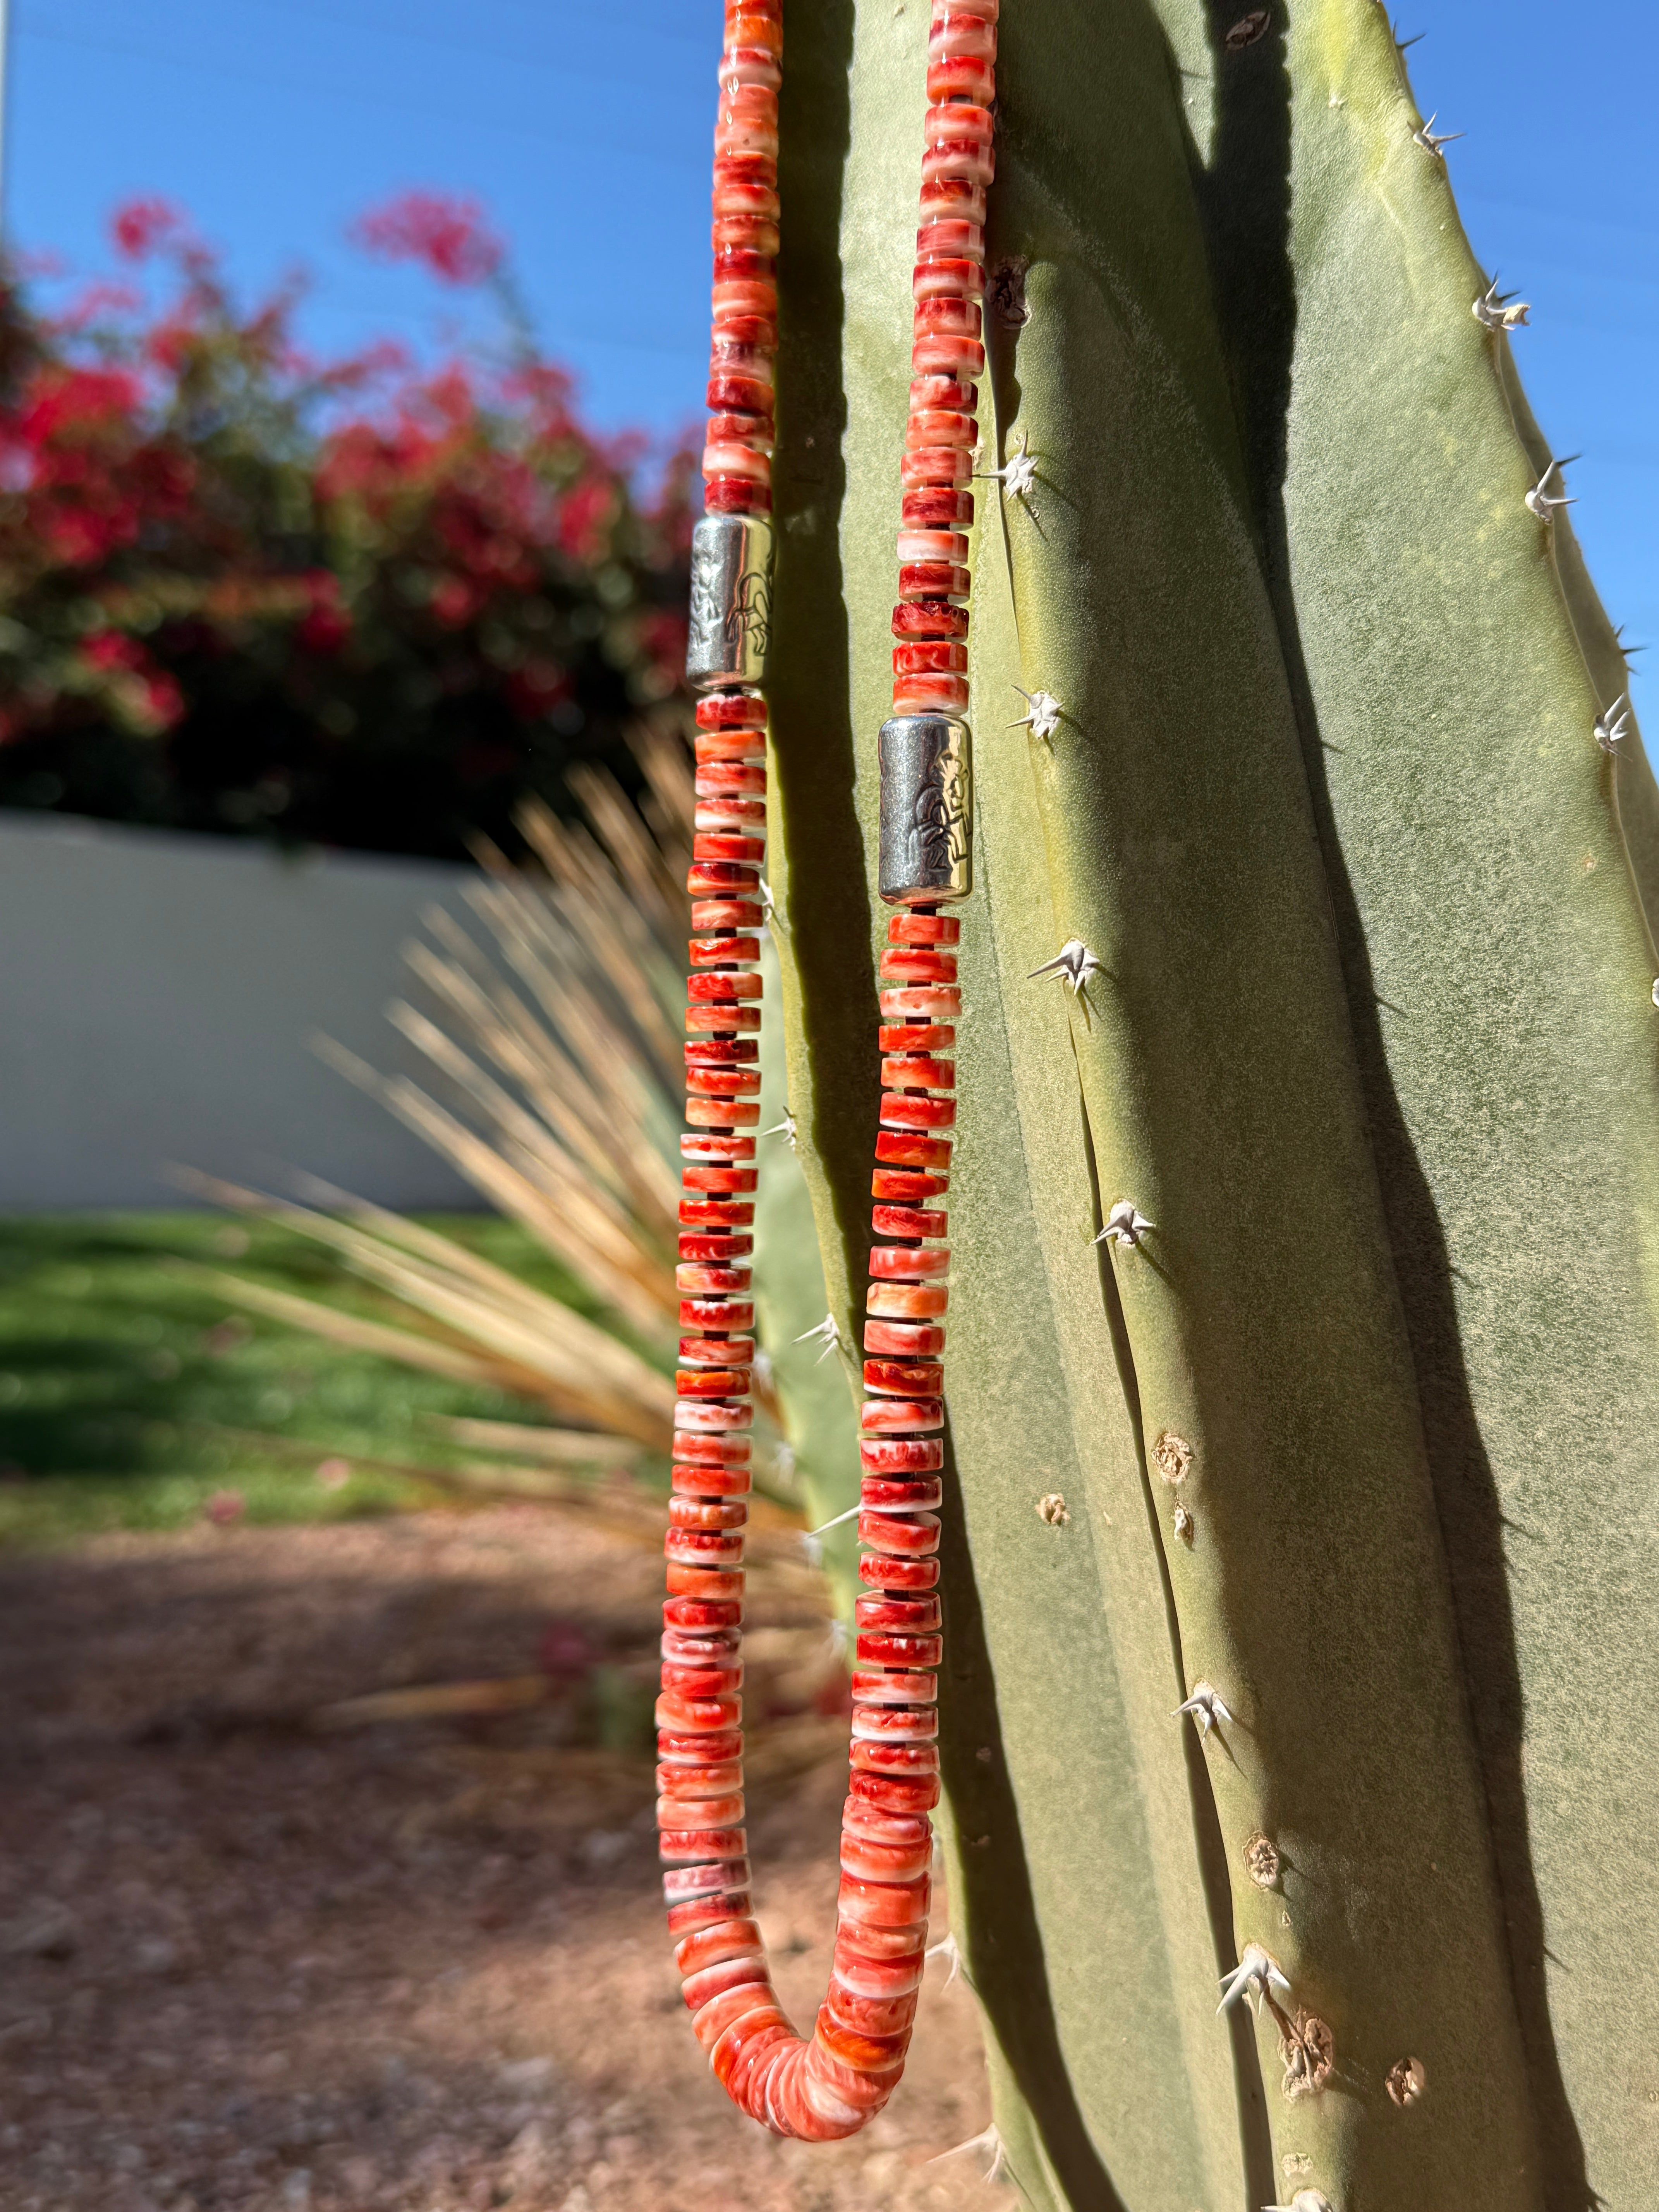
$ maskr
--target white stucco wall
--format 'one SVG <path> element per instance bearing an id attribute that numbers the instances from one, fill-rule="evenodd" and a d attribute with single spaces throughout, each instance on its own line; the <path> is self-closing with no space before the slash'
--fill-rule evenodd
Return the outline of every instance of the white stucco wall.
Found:
<path id="1" fill-rule="evenodd" d="M 386 1002 L 405 990 L 400 950 L 434 899 L 460 913 L 465 868 L 361 855 L 318 855 L 291 861 L 240 842 L 0 812 L 0 1211 L 185 1204 L 161 1173 L 170 1161 L 271 1188 L 297 1167 L 380 1203 L 406 1208 L 477 1205 L 470 1188 L 382 1108 L 319 1060 L 307 1041 L 320 1030 L 386 1072 L 416 1071 L 418 1060 L 383 1018 Z"/>

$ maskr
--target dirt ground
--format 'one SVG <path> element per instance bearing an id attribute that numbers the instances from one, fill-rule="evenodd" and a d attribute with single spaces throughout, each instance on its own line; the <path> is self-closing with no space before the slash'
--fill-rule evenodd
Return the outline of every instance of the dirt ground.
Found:
<path id="1" fill-rule="evenodd" d="M 932 1966 L 907 2080 L 892 2107 L 852 2143 L 821 2148 L 777 2142 L 732 2112 L 707 2073 L 680 2006 L 657 1893 L 649 1759 L 574 1741 L 570 1694 L 498 1717 L 389 1719 L 321 1729 L 317 1708 L 410 1685 L 532 1677 L 549 1630 L 610 1656 L 623 1688 L 649 1665 L 659 1561 L 623 1540 L 510 1507 L 341 1525 L 114 1537 L 0 1568 L 0 2200 L 5 2212 L 428 2212 L 509 2205 L 517 2212 L 1006 2212 L 1009 2192 L 981 2180 L 977 2154 L 928 2162 L 986 2126 L 989 2107 L 971 1996 Z M 827 1966 L 843 1759 L 836 1722 L 810 1717 L 773 1730 L 750 1802 L 757 1906 L 793 2016 L 810 2019 Z"/>

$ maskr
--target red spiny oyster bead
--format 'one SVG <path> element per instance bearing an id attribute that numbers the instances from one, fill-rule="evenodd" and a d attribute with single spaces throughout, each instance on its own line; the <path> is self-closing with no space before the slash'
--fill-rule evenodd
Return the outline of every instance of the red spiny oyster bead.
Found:
<path id="1" fill-rule="evenodd" d="M 967 668 L 966 646 L 953 642 L 932 642 L 896 647 L 892 650 L 891 659 L 896 688 L 916 688 L 906 679 L 959 674 Z"/>
<path id="2" fill-rule="evenodd" d="M 693 2017 L 693 2030 L 706 2052 L 709 2050 L 728 2027 L 750 2015 L 764 2013 L 781 2022 L 785 2021 L 769 1980 L 763 1978 L 739 1984 L 711 1997 Z"/>
<path id="3" fill-rule="evenodd" d="M 675 1464 L 670 1474 L 674 1492 L 702 1498 L 739 1498 L 748 1495 L 751 1486 L 750 1471 L 746 1468 L 729 1468 Z"/>
<path id="4" fill-rule="evenodd" d="M 966 96 L 987 104 L 994 94 L 994 81 L 989 60 L 985 56 L 955 53 L 928 66 L 926 79 L 927 97 L 931 104 L 952 98 Z"/>
<path id="5" fill-rule="evenodd" d="M 687 977 L 688 996 L 692 1001 L 714 1003 L 760 999 L 762 993 L 762 979 L 757 973 L 721 968 L 697 969 Z"/>
<path id="6" fill-rule="evenodd" d="M 849 1936 L 838 1933 L 833 1948 L 832 1972 L 844 1988 L 855 1994 L 873 1998 L 891 1998 L 904 1996 L 920 1988 L 925 1973 L 925 1950 L 915 1948 L 891 1958 L 865 1952 Z"/>
<path id="7" fill-rule="evenodd" d="M 695 1897 L 720 1897 L 726 1904 L 721 1917 L 732 1911 L 749 1911 L 749 1863 L 747 1859 L 708 1859 L 698 1864 L 663 1868 L 662 1889 L 664 1905 L 684 1905 Z"/>
<path id="8" fill-rule="evenodd" d="M 718 1269 L 726 1269 L 731 1262 L 745 1258 L 752 1253 L 753 1237 L 738 1232 L 708 1234 L 682 1232 L 678 1241 L 678 1258 L 683 1261 L 706 1262 Z M 738 1272 L 747 1280 L 749 1270 L 740 1268 Z"/>
<path id="9" fill-rule="evenodd" d="M 930 1699 L 913 1703 L 855 1700 L 851 1720 L 851 1736 L 856 1741 L 921 1741 L 933 1743 L 938 1736 L 938 1710 Z"/>
<path id="10" fill-rule="evenodd" d="M 706 1097 L 747 1097 L 761 1087 L 761 1071 L 757 1068 L 686 1068 L 686 1088 Z"/>
<path id="11" fill-rule="evenodd" d="M 717 1962 L 696 1971 L 683 1980 L 681 1996 L 690 2010 L 696 2013 L 714 1998 L 733 1990 L 754 1986 L 765 1974 L 764 1960 L 757 1951 L 744 1956 Z"/>
<path id="12" fill-rule="evenodd" d="M 941 1787 L 936 1776 L 911 1778 L 871 1773 L 855 1768 L 849 1777 L 849 1788 L 854 1795 L 891 1809 L 923 1811 L 936 1806 L 940 1801 Z"/>
<path id="13" fill-rule="evenodd" d="M 672 1437 L 672 1454 L 675 1460 L 723 1468 L 741 1468 L 749 1466 L 752 1449 L 750 1438 L 741 1437 L 686 1433 L 678 1425 Z M 683 1409 L 677 1408 L 677 1420 Z"/>
<path id="14" fill-rule="evenodd" d="M 943 1402 L 939 1397 L 914 1401 L 884 1398 L 868 1399 L 860 1408 L 860 1429 L 866 1435 L 899 1436 L 925 1433 L 943 1426 Z"/>
<path id="15" fill-rule="evenodd" d="M 866 1800 L 849 1796 L 843 1804 L 842 1824 L 843 1832 L 853 1832 L 877 1842 L 896 1845 L 926 1845 L 931 1850 L 933 1840 L 933 1826 L 925 1814 L 891 1811 Z"/>
<path id="16" fill-rule="evenodd" d="M 759 1106 L 752 1098 L 747 1101 L 721 1100 L 693 1096 L 687 1099 L 685 1119 L 691 1126 L 722 1129 L 739 1125 L 751 1127 L 758 1125 Z"/>
<path id="17" fill-rule="evenodd" d="M 929 485 L 963 485 L 973 481 L 973 450 L 923 438 L 904 452 L 901 462 L 901 483 L 908 488 Z"/>
<path id="18" fill-rule="evenodd" d="M 884 1127 L 910 1129 L 935 1129 L 953 1127 L 956 1116 L 956 1104 L 953 1097 L 884 1091 L 880 1103 L 880 1120 Z"/>
<path id="19" fill-rule="evenodd" d="M 928 1319 L 942 1316 L 948 1309 L 948 1288 L 943 1285 L 884 1282 L 871 1284 L 866 1299 L 866 1312 L 883 1317 Z"/>
<path id="20" fill-rule="evenodd" d="M 908 1323 L 867 1320 L 863 1327 L 863 1348 L 870 1353 L 908 1358 L 924 1358 L 943 1353 L 946 1333 L 942 1327 L 929 1323 Z"/>
<path id="21" fill-rule="evenodd" d="M 859 1597 L 855 1601 L 855 1620 L 860 1632 L 892 1631 L 901 1632 L 921 1633 L 938 1629 L 941 1620 L 939 1603 L 936 1598 L 908 1601 Z"/>
<path id="22" fill-rule="evenodd" d="M 744 1585 L 743 1569 L 720 1570 L 692 1566 L 671 1559 L 664 1578 L 669 1594 L 711 1599 L 742 1596 Z"/>
<path id="23" fill-rule="evenodd" d="M 683 1337 L 679 1340 L 678 1357 L 681 1364 L 713 1369 L 726 1366 L 745 1370 L 752 1366 L 756 1350 L 753 1339 L 725 1336 L 718 1338 Z"/>
<path id="24" fill-rule="evenodd" d="M 655 1773 L 659 1795 L 717 1796 L 742 1789 L 743 1770 L 741 1759 L 735 1757 L 723 1759 L 660 1759 Z"/>
<path id="25" fill-rule="evenodd" d="M 740 1760 L 744 1743 L 741 1731 L 734 1727 L 728 1729 L 680 1731 L 672 1727 L 661 1727 L 658 1734 L 659 1759 L 708 1763 Z M 732 1613 L 741 1614 L 741 1606 L 729 1607 Z"/>
<path id="26" fill-rule="evenodd" d="M 943 1389 L 943 1369 L 938 1364 L 866 1360 L 862 1370 L 865 1390 L 888 1396 L 913 1397 L 921 1395 L 936 1395 Z"/>
<path id="27" fill-rule="evenodd" d="M 882 1014 L 890 1020 L 914 1015 L 930 1020 L 943 1019 L 953 1022 L 961 1017 L 960 988 L 939 985 L 883 988 L 878 995 Z"/>
<path id="28" fill-rule="evenodd" d="M 670 1528 L 664 1537 L 668 1556 L 691 1565 L 714 1566 L 738 1564 L 742 1559 L 744 1541 L 741 1534 L 718 1528 Z M 683 1504 L 688 1501 L 672 1501 Z"/>
<path id="29" fill-rule="evenodd" d="M 978 303 L 985 282 L 981 261 L 963 257 L 938 256 L 919 259 L 914 266 L 912 285 L 914 301 L 938 299 L 964 300 Z M 978 325 L 975 325 L 972 334 L 977 334 Z"/>
<path id="30" fill-rule="evenodd" d="M 726 1164 L 750 1162 L 756 1158 L 756 1139 L 750 1136 L 698 1132 L 683 1133 L 680 1139 L 680 1151 L 684 1159 L 702 1164 Z"/>
<path id="31" fill-rule="evenodd" d="M 921 1091 L 884 1091 L 880 1097 L 880 1119 L 884 1128 L 951 1128 L 956 1120 L 956 1098 Z M 956 1073 L 951 1072 L 948 1084 L 956 1084 Z"/>
<path id="32" fill-rule="evenodd" d="M 976 385 L 940 374 L 928 373 L 914 376 L 908 388 L 908 408 L 912 416 L 936 410 L 971 414 L 976 410 L 978 395 Z"/>
<path id="33" fill-rule="evenodd" d="M 758 1924 L 751 1918 L 741 1917 L 719 1921 L 685 1936 L 675 1948 L 676 1970 L 684 1978 L 710 1965 L 744 1955 L 761 1955 L 763 1947 Z"/>
<path id="34" fill-rule="evenodd" d="M 778 2050 L 799 2046 L 797 2039 L 780 2009 L 775 2017 L 759 2012 L 731 2024 L 708 2052 L 712 2071 L 733 2100 L 753 2118 L 765 2122 L 764 2101 L 756 2108 L 754 2075 Z"/>
<path id="35" fill-rule="evenodd" d="M 742 1859 L 747 1848 L 742 1828 L 712 1828 L 705 1830 L 659 1831 L 659 1858 L 668 1864 Z"/>
<path id="36" fill-rule="evenodd" d="M 969 687 L 964 678 L 931 676 L 902 678 L 896 681 L 893 689 L 893 714 L 896 716 L 928 714 L 957 714 L 965 713 L 969 704 Z"/>
<path id="37" fill-rule="evenodd" d="M 974 495 L 959 488 L 949 485 L 921 487 L 906 492 L 902 499 L 901 520 L 905 527 L 935 528 L 971 525 L 975 514 Z"/>
<path id="38" fill-rule="evenodd" d="M 755 1206 L 745 1200 L 711 1199 L 681 1200 L 678 1210 L 679 1221 L 690 1227 L 714 1224 L 746 1228 L 753 1222 Z"/>
<path id="39" fill-rule="evenodd" d="M 926 1590 L 936 1588 L 939 1582 L 939 1561 L 934 1559 L 903 1559 L 873 1551 L 859 1561 L 859 1581 L 867 1583 L 872 1589 Z"/>
<path id="40" fill-rule="evenodd" d="M 946 1276 L 953 1257 L 949 1247 L 921 1246 L 908 1243 L 872 1246 L 869 1256 L 869 1272 L 872 1280 L 917 1281 Z"/>
<path id="41" fill-rule="evenodd" d="M 752 1270 L 745 1267 L 695 1265 L 677 1266 L 675 1272 L 676 1285 L 682 1293 L 705 1296 L 746 1292 L 750 1287 Z"/>
<path id="42" fill-rule="evenodd" d="M 680 1323 L 709 1328 L 746 1330 L 753 1326 L 755 1309 L 752 1300 L 712 1297 L 681 1297 L 678 1307 Z"/>
<path id="43" fill-rule="evenodd" d="M 848 1756 L 854 1779 L 860 1773 L 911 1778 L 938 1777 L 939 1758 L 936 1744 L 924 1741 L 897 1741 L 874 1736 L 854 1740 Z"/>
<path id="44" fill-rule="evenodd" d="M 899 1884 L 887 1885 L 842 1875 L 838 1887 L 838 1903 L 842 1918 L 850 1924 L 889 1929 L 925 1928 L 931 1904 L 931 1879 L 927 1875 Z"/>
<path id="45" fill-rule="evenodd" d="M 872 1196 L 890 1203 L 910 1203 L 948 1193 L 949 1175 L 915 1170 L 878 1168 L 872 1172 Z M 925 1047 L 941 1042 L 948 1048 L 954 1042 L 954 1031 L 948 1028 L 930 1029 L 918 1025 L 915 1034 Z M 905 1033 L 884 1027 L 878 1037 L 885 1049 L 887 1039 Z"/>
<path id="46" fill-rule="evenodd" d="M 976 13 L 959 9 L 936 9 L 930 27 L 928 58 L 931 64 L 960 53 L 994 62 L 998 44 L 994 16 L 988 21 Z"/>
<path id="47" fill-rule="evenodd" d="M 769 483 L 754 478 L 731 476 L 705 477 L 704 510 L 712 514 L 769 514 L 772 510 L 772 498 Z"/>
<path id="48" fill-rule="evenodd" d="M 701 731 L 728 731 L 745 727 L 764 730 L 768 713 L 763 697 L 757 691 L 736 690 L 704 695 L 698 699 L 695 710 L 695 721 Z"/>
<path id="49" fill-rule="evenodd" d="M 954 337 L 967 339 L 978 339 L 981 328 L 981 310 L 977 299 L 945 295 L 918 298 L 913 308 L 913 335 L 916 337 Z"/>
<path id="50" fill-rule="evenodd" d="M 740 1401 L 701 1401 L 692 1397 L 678 1400 L 675 1409 L 676 1430 L 699 1430 L 717 1433 L 744 1430 L 752 1425 L 752 1408 L 745 1399 Z"/>
<path id="51" fill-rule="evenodd" d="M 905 442 L 907 449 L 916 450 L 935 447 L 960 447 L 970 453 L 978 441 L 978 426 L 975 415 L 953 410 L 927 409 L 911 413 L 907 418 Z"/>
<path id="52" fill-rule="evenodd" d="M 941 1501 L 942 1483 L 937 1474 L 896 1478 L 863 1474 L 860 1481 L 860 1504 L 871 1507 L 936 1508 Z"/>
<path id="53" fill-rule="evenodd" d="M 757 867 L 729 862 L 697 861 L 688 871 L 687 887 L 694 897 L 742 896 L 756 890 L 760 878 Z"/>
<path id="54" fill-rule="evenodd" d="M 717 1919 L 748 1914 L 751 1906 L 746 1887 L 733 1890 L 726 1886 L 731 1872 L 731 1863 L 703 1869 L 678 1868 L 662 1870 L 661 1881 L 670 1935 L 677 1939 L 690 1929 Z M 702 1879 L 710 1874 L 717 1878 L 711 1887 Z"/>
<path id="55" fill-rule="evenodd" d="M 945 1237 L 948 1234 L 948 1214 L 939 1210 L 878 1205 L 872 1211 L 872 1226 L 877 1235 L 897 1237 Z"/>
<path id="56" fill-rule="evenodd" d="M 918 2000 L 915 1993 L 890 1997 L 867 1996 L 848 1987 L 836 1971 L 832 1972 L 824 2008 L 840 2027 L 855 2033 L 878 2038 L 897 2036 L 908 2030 L 915 2015 Z"/>
<path id="57" fill-rule="evenodd" d="M 915 1707 L 933 1705 L 938 1694 L 937 1680 L 932 1672 L 906 1672 L 891 1669 L 854 1669 L 852 1677 L 852 1693 L 855 1701 L 865 1707 Z"/>
<path id="58" fill-rule="evenodd" d="M 959 942 L 961 924 L 957 917 L 908 911 L 890 915 L 888 925 L 888 939 L 890 945 L 922 946 L 954 945 Z"/>
<path id="59" fill-rule="evenodd" d="M 697 1884 L 694 1888 L 687 1888 L 688 1870 L 678 1869 L 662 1878 L 665 1896 L 673 1882 L 679 1900 L 670 1904 L 666 1917 L 670 1933 L 677 1942 L 701 1929 L 748 1918 L 750 1903 L 745 1889 L 735 1893 L 719 1885 Z M 711 1869 L 723 1880 L 729 1873 L 729 1864 Z"/>
<path id="60" fill-rule="evenodd" d="M 881 1061 L 880 1079 L 884 1088 L 894 1090 L 914 1089 L 951 1091 L 955 1088 L 956 1073 L 954 1063 L 921 1054 L 887 1056 Z"/>
<path id="61" fill-rule="evenodd" d="M 747 1507 L 742 1498 L 708 1500 L 675 1496 L 670 1500 L 670 1526 L 718 1530 L 743 1527 L 747 1518 Z"/>
<path id="62" fill-rule="evenodd" d="M 699 730 L 691 744 L 700 773 L 722 763 L 763 763 L 765 759 L 765 730 Z M 711 908 L 734 905 L 734 900 L 701 897 L 692 908 L 692 929 L 719 929 L 720 924 L 710 920 Z M 756 900 L 728 923 L 728 929 L 752 929 L 765 918 L 765 910 Z"/>
<path id="63" fill-rule="evenodd" d="M 740 1826 L 744 1818 L 744 1797 L 740 1790 L 729 1790 L 723 1796 L 662 1795 L 656 1801 L 656 1818 L 659 1829 L 679 1834 L 698 1830 Z"/>
<path id="64" fill-rule="evenodd" d="M 749 1389 L 751 1379 L 750 1370 L 746 1367 L 683 1369 L 676 1376 L 676 1395 L 683 1401 L 724 1401 L 739 1396 Z"/>
<path id="65" fill-rule="evenodd" d="M 983 227 L 987 197 L 984 185 L 972 179 L 937 176 L 924 179 L 919 205 L 924 224 L 944 218 L 957 219 Z"/>
<path id="66" fill-rule="evenodd" d="M 682 1048 L 687 1066 L 725 1066 L 740 1064 L 757 1072 L 758 1044 L 757 1039 L 734 1036 L 699 1036 L 688 1039 Z"/>
<path id="67" fill-rule="evenodd" d="M 922 224 L 916 234 L 916 251 L 919 258 L 934 256 L 969 258 L 983 261 L 983 234 L 979 223 L 948 216 Z"/>
<path id="68" fill-rule="evenodd" d="M 890 944 L 881 951 L 878 971 L 882 977 L 919 983 L 954 983 L 958 975 L 956 953 L 919 944 Z"/>
<path id="69" fill-rule="evenodd" d="M 940 1524 L 934 1515 L 920 1515 L 913 1518 L 900 1514 L 860 1512 L 857 1526 L 860 1542 L 872 1550 L 889 1556 L 908 1558 L 930 1557 L 939 1550 Z"/>
<path id="70" fill-rule="evenodd" d="M 866 1476 L 908 1477 L 936 1472 L 943 1467 L 943 1444 L 939 1439 L 921 1437 L 864 1437 L 860 1438 L 860 1453 L 861 1468 Z"/>

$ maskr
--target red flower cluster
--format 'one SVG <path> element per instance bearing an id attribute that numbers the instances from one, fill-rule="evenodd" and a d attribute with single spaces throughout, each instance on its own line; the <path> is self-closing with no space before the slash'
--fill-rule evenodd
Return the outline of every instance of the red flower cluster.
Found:
<path id="1" fill-rule="evenodd" d="M 365 250 L 382 260 L 416 262 L 443 282 L 459 286 L 479 284 L 497 275 L 504 266 L 505 251 L 501 241 L 488 228 L 477 204 L 471 199 L 411 190 L 358 219 L 350 234 Z"/>
<path id="2" fill-rule="evenodd" d="M 112 234 L 124 258 L 158 262 L 172 283 L 153 312 L 130 289 L 97 285 L 51 320 L 0 289 L 0 801 L 421 850 L 457 850 L 472 826 L 498 831 L 520 791 L 555 789 L 570 754 L 624 757 L 625 725 L 675 692 L 680 676 L 690 457 L 676 455 L 649 504 L 635 490 L 643 441 L 600 441 L 580 425 L 568 374 L 534 354 L 518 320 L 510 368 L 462 359 L 421 372 L 390 345 L 319 363 L 295 343 L 292 288 L 251 313 L 238 312 L 212 256 L 167 203 L 143 199 L 118 210 Z M 416 259 L 445 282 L 494 284 L 507 313 L 519 314 L 500 245 L 472 203 L 411 192 L 362 220 L 356 234 L 379 254 Z"/>

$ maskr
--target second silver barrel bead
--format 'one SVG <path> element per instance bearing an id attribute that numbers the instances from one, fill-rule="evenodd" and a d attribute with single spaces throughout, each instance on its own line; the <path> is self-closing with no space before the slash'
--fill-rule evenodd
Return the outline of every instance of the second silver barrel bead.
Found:
<path id="1" fill-rule="evenodd" d="M 963 720 L 940 713 L 893 717 L 883 725 L 879 736 L 880 802 L 878 889 L 883 900 L 892 904 L 922 905 L 967 897 L 971 889 L 971 773 L 969 727 Z"/>

